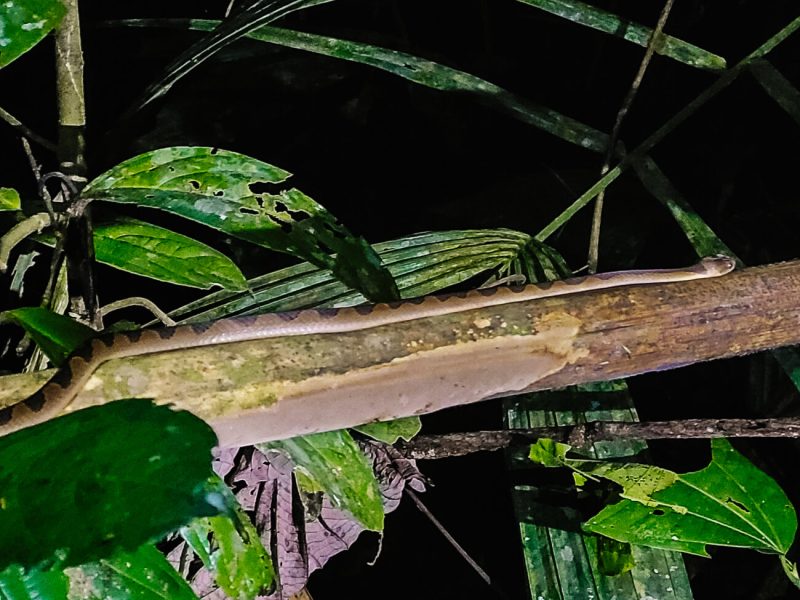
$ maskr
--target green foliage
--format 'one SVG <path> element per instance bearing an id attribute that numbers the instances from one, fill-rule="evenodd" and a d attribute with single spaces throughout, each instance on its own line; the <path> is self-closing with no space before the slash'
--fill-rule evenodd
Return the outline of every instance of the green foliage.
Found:
<path id="1" fill-rule="evenodd" d="M 597 536 L 588 538 L 596 541 L 597 547 L 598 567 L 601 573 L 608 576 L 617 576 L 629 571 L 635 566 L 635 562 L 630 543 L 621 542 L 604 536 Z"/>
<path id="2" fill-rule="evenodd" d="M 363 434 L 388 444 L 393 444 L 402 438 L 407 441 L 411 439 L 418 434 L 421 429 L 421 423 L 418 417 L 409 417 L 386 422 L 378 422 L 363 425 L 353 428 Z"/>
<path id="3" fill-rule="evenodd" d="M 32 569 L 27 571 L 18 565 L 12 565 L 0 574 L 0 599 L 5 600 L 60 600 L 67 597 L 69 586 L 69 579 L 63 571 L 55 570 L 46 570 Z"/>
<path id="4" fill-rule="evenodd" d="M 225 483 L 217 478 L 214 486 L 228 508 L 228 514 L 198 519 L 181 529 L 182 536 L 214 576 L 217 583 L 228 596 L 235 598 L 251 598 L 268 592 L 273 584 L 274 570 L 269 554 L 262 544 L 258 533 L 247 515 L 241 509 Z"/>
<path id="5" fill-rule="evenodd" d="M 111 222 L 99 224 L 94 230 L 94 242 L 97 261 L 122 270 L 158 280 L 197 288 L 206 289 L 216 286 L 235 291 L 247 290 L 247 284 L 244 276 L 235 264 L 223 254 L 191 238 L 151 224 L 131 219 L 117 219 Z"/>
<path id="6" fill-rule="evenodd" d="M 4 67 L 29 50 L 45 37 L 51 30 L 59 24 L 65 13 L 65 8 L 60 0 L 6 0 L 0 6 L 0 35 L 2 39 L 0 46 L 0 68 Z"/>
<path id="7" fill-rule="evenodd" d="M 84 410 L 2 437 L 0 443 L 0 571 L 16 564 L 27 568 L 77 565 L 108 557 L 118 550 L 133 550 L 199 516 L 212 516 L 219 512 L 219 493 L 208 487 L 210 451 L 217 438 L 204 422 L 187 412 L 176 412 L 144 400 L 127 400 Z"/>
<path id="8" fill-rule="evenodd" d="M 19 210 L 21 205 L 19 194 L 15 189 L 10 188 L 0 187 L 0 211 Z"/>
<path id="9" fill-rule="evenodd" d="M 652 28 L 633 23 L 614 14 L 578 0 L 517 0 L 551 13 L 575 23 L 586 26 L 623 39 L 643 47 L 647 46 L 653 32 Z M 694 67 L 717 71 L 724 69 L 727 65 L 724 58 L 669 35 L 664 34 L 659 44 L 656 45 L 655 52 Z"/>
<path id="10" fill-rule="evenodd" d="M 87 600 L 196 600 L 196 596 L 189 586 L 162 554 L 152 544 L 144 544 L 132 552 L 119 552 L 108 558 L 67 570 L 72 597 L 77 597 Z"/>
<path id="11" fill-rule="evenodd" d="M 92 329 L 69 318 L 51 311 L 44 308 L 31 307 L 14 309 L 0 313 L 0 321 L 10 321 L 21 325 L 52 362 L 57 366 L 63 363 L 72 352 L 84 344 L 97 333 Z"/>
<path id="12" fill-rule="evenodd" d="M 383 527 L 384 513 L 380 491 L 371 467 L 356 443 L 346 431 L 334 431 L 284 440 L 265 443 L 257 446 L 261 451 L 278 450 L 288 455 L 295 464 L 295 469 L 304 471 L 306 476 L 316 482 L 316 488 L 324 490 L 334 505 L 347 511 L 366 528 L 375 531 L 381 531 Z"/>
<path id="13" fill-rule="evenodd" d="M 564 227 L 580 209 L 609 186 L 631 165 L 646 189 L 666 207 L 697 254 L 732 253 L 675 188 L 648 153 L 665 136 L 747 68 L 762 87 L 795 121 L 799 118 L 797 90 L 763 57 L 800 25 L 796 20 L 719 79 L 699 101 L 683 110 L 590 187 L 536 236 L 507 230 L 424 233 L 370 247 L 318 203 L 286 183 L 290 173 L 242 154 L 202 147 L 172 147 L 142 154 L 119 164 L 89 183 L 81 198 L 160 210 L 203 224 L 217 232 L 309 261 L 247 281 L 232 260 L 198 241 L 148 223 L 118 219 L 94 226 L 97 259 L 124 271 L 167 282 L 204 289 L 224 288 L 173 313 L 189 322 L 238 314 L 421 296 L 480 276 L 524 275 L 528 282 L 549 279 L 571 272 L 557 252 L 540 242 Z M 5 569 L 0 578 L 0 596 L 11 598 L 61 598 L 78 584 L 88 598 L 190 598 L 194 595 L 148 541 L 202 514 L 181 531 L 229 596 L 249 598 L 271 586 L 274 568 L 252 525 L 217 481 L 208 484 L 208 450 L 214 435 L 188 415 L 131 401 L 81 412 L 0 440 L 0 551 Z M 797 582 L 796 568 L 784 557 L 796 530 L 796 516 L 780 488 L 724 442 L 714 442 L 714 461 L 703 471 L 682 475 L 647 465 L 596 465 L 567 458 L 568 446 L 543 440 L 531 449 L 531 458 L 549 466 L 571 466 L 579 479 L 604 477 L 623 486 L 623 500 L 598 514 L 586 527 L 624 542 L 593 538 L 605 573 L 621 573 L 631 567 L 630 542 L 705 554 L 705 544 L 740 545 L 780 554 L 785 571 Z M 467 96 L 579 147 L 603 153 L 609 140 L 605 133 L 472 74 L 415 55 L 363 43 L 263 25 L 293 11 L 322 4 L 328 0 L 277 1 L 250 14 L 235 15 L 173 63 L 159 83 L 148 91 L 140 105 L 149 103 L 225 45 L 242 37 L 370 66 L 423 87 Z M 305 490 L 322 490 L 369 529 L 382 530 L 383 512 L 374 476 L 348 433 L 334 432 L 263 445 L 286 452 L 296 464 L 298 485 Z M 65 10 L 58 0 L 17 0 L 0 5 L 0 68 L 30 49 L 59 22 Z M 5 312 L 2 317 L 20 323 L 57 365 L 93 332 L 41 308 Z M 646 45 L 652 30 L 575 0 L 519 0 L 524 3 L 636 44 Z M 727 65 L 722 57 L 667 35 L 655 51 L 692 67 L 719 71 Z M 419 432 L 418 418 L 359 426 L 361 432 L 390 443 Z M 178 23 L 138 21 L 126 25 L 173 26 L 209 32 L 219 23 L 194 19 Z M 15 190 L 0 187 L 0 211 L 19 210 L 21 200 Z M 82 564 L 69 573 L 36 569 L 36 565 Z M 796 369 L 798 355 L 785 352 L 782 364 Z M 54 492 L 36 496 L 38 482 Z"/>
<path id="14" fill-rule="evenodd" d="M 389 300 L 398 297 L 394 282 L 364 239 L 353 235 L 324 208 L 295 188 L 279 188 L 291 174 L 276 167 L 238 153 L 203 147 L 171 147 L 148 152 L 127 160 L 96 178 L 83 190 L 82 197 L 89 199 L 109 201 L 159 209 L 203 224 L 229 235 L 302 258 L 332 271 L 339 279 L 364 293 L 367 298 Z"/>
<path id="15" fill-rule="evenodd" d="M 632 463 L 622 464 L 567 458 L 569 446 L 542 439 L 531 447 L 530 458 L 547 467 L 565 466 L 590 479 L 607 479 L 622 487 L 621 500 L 607 507 L 585 523 L 584 530 L 623 542 L 707 556 L 706 544 L 747 548 L 778 554 L 790 571 L 795 570 L 785 557 L 795 537 L 797 526 L 797 515 L 786 495 L 776 482 L 735 450 L 726 439 L 713 439 L 712 444 L 712 462 L 705 468 L 694 473 L 678 474 L 656 466 Z"/>

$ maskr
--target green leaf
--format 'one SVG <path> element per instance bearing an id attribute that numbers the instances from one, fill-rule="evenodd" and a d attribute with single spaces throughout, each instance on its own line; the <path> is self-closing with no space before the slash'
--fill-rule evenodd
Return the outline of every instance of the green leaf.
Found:
<path id="1" fill-rule="evenodd" d="M 408 417 L 390 421 L 365 424 L 354 428 L 361 433 L 388 444 L 393 444 L 401 438 L 408 441 L 418 434 L 421 429 L 421 422 L 419 417 Z"/>
<path id="2" fill-rule="evenodd" d="M 5 600 L 63 600 L 67 598 L 69 581 L 66 575 L 60 570 L 48 570 L 44 571 L 33 569 L 26 572 L 20 565 L 11 565 L 0 573 L 0 599 Z"/>
<path id="3" fill-rule="evenodd" d="M 640 159 L 634 159 L 633 164 L 636 174 L 650 193 L 669 210 L 677 224 L 691 244 L 698 256 L 711 256 L 717 254 L 723 254 L 729 256 L 736 256 L 733 252 L 717 235 L 708 225 L 667 177 L 651 157 L 646 156 Z"/>
<path id="4" fill-rule="evenodd" d="M 572 448 L 569 445 L 557 442 L 548 438 L 542 438 L 530 446 L 529 458 L 535 462 L 547 467 L 557 467 L 566 466 L 566 454 Z"/>
<path id="5" fill-rule="evenodd" d="M 751 72 L 757 81 L 762 87 L 795 122 L 800 125 L 800 91 L 776 68 L 766 60 L 752 61 L 749 67 Z"/>
<path id="6" fill-rule="evenodd" d="M 534 103 L 503 88 L 473 75 L 414 55 L 368 44 L 268 26 L 264 26 L 246 34 L 249 38 L 371 66 L 413 82 L 433 89 L 472 95 L 484 104 L 508 114 L 522 122 L 536 127 L 573 144 L 598 152 L 603 152 L 608 141 L 606 134 L 556 111 Z M 219 21 L 195 19 L 189 20 L 138 19 L 119 22 L 114 24 L 137 27 L 165 26 L 210 31 L 218 26 Z"/>
<path id="7" fill-rule="evenodd" d="M 274 581 L 274 568 L 269 555 L 263 546 L 258 533 L 248 516 L 242 510 L 231 492 L 222 480 L 215 478 L 215 486 L 228 509 L 228 515 L 198 519 L 181 529 L 182 536 L 214 576 L 217 583 L 228 596 L 235 598 L 251 598 L 268 593 Z"/>
<path id="8" fill-rule="evenodd" d="M 604 536 L 592 536 L 587 538 L 596 540 L 597 547 L 598 569 L 603 575 L 610 576 L 617 576 L 629 571 L 635 566 L 636 562 L 633 556 L 632 549 L 630 544 L 617 541 Z"/>
<path id="9" fill-rule="evenodd" d="M 133 552 L 116 554 L 111 558 L 69 569 L 70 586 L 71 596 L 87 600 L 196 600 L 197 596 L 162 554 L 152 544 L 144 544 Z"/>
<path id="10" fill-rule="evenodd" d="M 647 46 L 652 35 L 652 29 L 619 17 L 615 14 L 576 0 L 517 0 L 523 3 L 536 7 L 574 22 L 621 38 L 644 47 Z M 677 38 L 662 33 L 661 38 L 655 48 L 655 52 L 691 66 L 711 70 L 720 71 L 726 69 L 726 62 L 724 58 L 704 50 Z"/>
<path id="11" fill-rule="evenodd" d="M 301 469 L 317 483 L 336 507 L 347 511 L 366 528 L 375 531 L 382 531 L 384 516 L 381 494 L 370 464 L 350 435 L 345 431 L 328 432 L 256 445 L 263 452 L 270 450 L 278 450 L 287 454 L 295 464 L 295 469 Z"/>
<path id="12" fill-rule="evenodd" d="M 19 194 L 15 189 L 0 187 L 0 211 L 20 210 L 21 206 L 21 202 Z"/>
<path id="13" fill-rule="evenodd" d="M 216 285 L 231 290 L 239 291 L 247 289 L 246 279 L 236 265 L 223 254 L 195 240 L 172 231 L 143 222 L 130 219 L 120 219 L 110 223 L 96 225 L 94 229 L 94 240 L 96 257 L 98 261 L 126 271 L 162 281 L 193 287 L 207 289 Z"/>
<path id="14" fill-rule="evenodd" d="M 0 570 L 14 563 L 27 568 L 42 564 L 68 566 L 99 560 L 119 550 L 132 550 L 171 531 L 198 516 L 212 516 L 219 512 L 219 494 L 206 488 L 210 472 L 210 450 L 216 443 L 216 436 L 204 422 L 190 413 L 153 405 L 150 400 L 120 400 L 104 406 L 88 408 L 0 438 Z"/>
<path id="15" fill-rule="evenodd" d="M 60 366 L 70 354 L 80 347 L 97 334 L 94 330 L 65 316 L 53 312 L 44 308 L 30 307 L 10 310 L 0 313 L 0 321 L 12 321 L 23 327 L 47 356 L 56 366 Z"/>
<path id="16" fill-rule="evenodd" d="M 620 541 L 707 556 L 705 545 L 710 544 L 750 548 L 784 555 L 792 544 L 797 526 L 796 513 L 782 489 L 770 478 L 734 449 L 726 439 L 712 440 L 712 462 L 703 470 L 681 475 L 643 465 L 632 465 L 628 473 L 624 467 L 613 470 L 613 478 L 624 486 L 622 501 L 606 508 L 586 523 L 585 529 Z M 606 473 L 595 470 L 593 474 L 606 477 Z"/>
<path id="17" fill-rule="evenodd" d="M 42 39 L 54 28 L 58 26 L 66 11 L 64 5 L 58 0 L 4 0 L 0 5 L 0 68 L 4 67 L 36 45 Z"/>
<path id="18" fill-rule="evenodd" d="M 145 153 L 121 163 L 92 181 L 83 191 L 82 197 L 155 208 L 196 221 L 233 236 L 308 260 L 318 266 L 329 269 L 345 283 L 361 291 L 371 299 L 390 300 L 397 297 L 396 286 L 378 257 L 364 239 L 353 235 L 320 205 L 297 189 L 281 186 L 291 174 L 276 167 L 238 153 L 203 147 L 172 147 Z"/>
<path id="19" fill-rule="evenodd" d="M 463 230 L 422 233 L 375 245 L 375 249 L 397 283 L 403 298 L 411 298 L 431 294 L 444 288 L 460 284 L 483 274 L 487 280 L 492 273 L 499 278 L 514 274 L 523 274 L 529 282 L 555 278 L 571 272 L 561 259 L 546 245 L 532 240 L 530 235 L 507 229 L 489 230 Z M 198 322 L 220 318 L 230 314 L 247 314 L 284 311 L 310 307 L 351 306 L 364 303 L 367 299 L 336 280 L 331 273 L 307 263 L 303 263 L 251 279 L 248 293 L 214 292 L 171 313 L 172 318 L 182 318 L 187 322 Z"/>
<path id="20" fill-rule="evenodd" d="M 281 18 L 295 11 L 331 2 L 333 0 L 273 0 L 269 2 L 253 2 L 234 12 L 224 21 L 217 26 L 211 34 L 198 41 L 176 58 L 166 69 L 162 78 L 147 89 L 143 97 L 134 106 L 132 110 L 137 111 L 168 91 L 179 80 L 221 49 L 258 27 Z"/>

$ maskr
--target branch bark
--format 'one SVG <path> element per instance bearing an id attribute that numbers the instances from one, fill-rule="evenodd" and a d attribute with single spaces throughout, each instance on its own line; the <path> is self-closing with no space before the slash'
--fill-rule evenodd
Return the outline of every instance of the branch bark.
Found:
<path id="1" fill-rule="evenodd" d="M 215 346 L 110 361 L 102 366 L 69 409 L 76 409 L 127 397 L 151 397 L 191 411 L 213 424 L 223 445 L 240 445 L 426 413 L 479 400 L 594 381 L 607 380 L 800 343 L 800 261 L 742 270 L 719 278 L 650 286 L 635 286 L 510 304 L 337 335 L 298 336 Z M 27 375 L 0 378 L 0 404 L 9 405 L 29 395 L 38 385 Z"/>
<path id="2" fill-rule="evenodd" d="M 684 439 L 741 438 L 800 438 L 800 418 L 758 419 L 690 419 L 678 421 L 643 422 L 628 422 L 600 421 L 567 426 L 467 432 L 433 435 L 420 435 L 410 441 L 397 443 L 396 447 L 405 457 L 413 459 L 438 459 L 462 456 L 483 451 L 494 451 L 516 446 L 529 445 L 544 437 L 572 445 L 576 449 L 590 446 L 596 442 L 623 440 Z"/>

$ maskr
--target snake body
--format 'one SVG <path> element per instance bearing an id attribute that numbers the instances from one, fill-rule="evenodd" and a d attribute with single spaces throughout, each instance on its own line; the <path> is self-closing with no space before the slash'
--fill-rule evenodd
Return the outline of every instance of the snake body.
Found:
<path id="1" fill-rule="evenodd" d="M 0 410 L 0 436 L 54 418 L 67 408 L 99 366 L 108 360 L 196 347 L 288 336 L 345 333 L 424 318 L 549 297 L 631 285 L 659 284 L 720 276 L 732 271 L 736 264 L 728 257 L 718 256 L 704 259 L 692 267 L 680 269 L 642 270 L 611 272 L 518 287 L 495 287 L 442 296 L 428 296 L 401 302 L 364 305 L 349 308 L 305 310 L 249 316 L 232 317 L 204 323 L 120 333 L 98 337 L 70 357 L 38 392 L 21 402 Z"/>

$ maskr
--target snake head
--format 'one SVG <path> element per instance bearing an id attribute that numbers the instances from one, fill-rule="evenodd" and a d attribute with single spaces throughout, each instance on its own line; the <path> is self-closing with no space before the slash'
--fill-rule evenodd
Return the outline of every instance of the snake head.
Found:
<path id="1" fill-rule="evenodd" d="M 734 270 L 737 266 L 735 258 L 722 254 L 717 254 L 712 256 L 703 258 L 699 263 L 699 267 L 710 276 L 718 276 L 726 274 Z"/>

